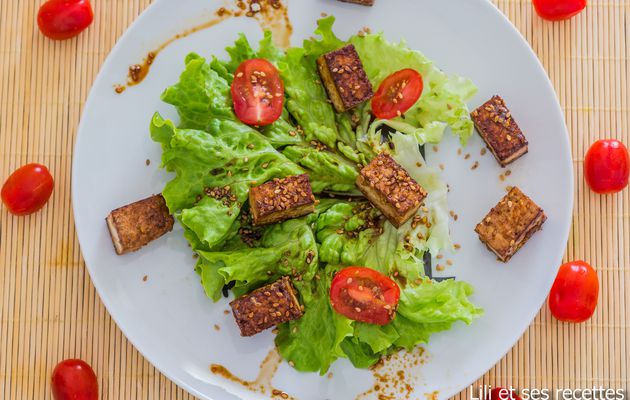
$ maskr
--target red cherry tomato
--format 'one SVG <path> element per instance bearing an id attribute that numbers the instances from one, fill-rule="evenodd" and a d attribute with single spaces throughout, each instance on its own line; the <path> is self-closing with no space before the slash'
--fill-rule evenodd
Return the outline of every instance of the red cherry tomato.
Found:
<path id="1" fill-rule="evenodd" d="M 386 276 L 372 269 L 363 267 L 348 267 L 336 273 L 331 283 L 330 298 L 333 308 L 339 313 L 353 320 L 380 325 L 385 325 L 393 319 L 400 295 L 400 290 L 397 284 Z"/>
<path id="2" fill-rule="evenodd" d="M 42 4 L 38 12 L 37 21 L 41 32 L 50 39 L 59 40 L 69 39 L 76 36 L 88 27 L 93 22 L 93 11 L 89 0 L 49 0 Z"/>
<path id="3" fill-rule="evenodd" d="M 415 104 L 422 94 L 423 88 L 423 80 L 421 74 L 412 69 L 403 69 L 392 74 L 386 78 L 380 85 L 372 100 L 372 112 L 377 118 L 386 119 L 391 119 L 404 113 Z"/>
<path id="4" fill-rule="evenodd" d="M 520 396 L 519 396 L 512 390 L 500 387 L 494 387 L 490 392 L 486 400 L 521 400 Z"/>
<path id="5" fill-rule="evenodd" d="M 533 3 L 536 10 L 540 17 L 547 20 L 556 21 L 570 18 L 581 12 L 587 6 L 587 0 L 533 0 Z"/>
<path id="6" fill-rule="evenodd" d="M 585 156 L 584 167 L 584 172 L 586 181 L 594 192 L 602 194 L 613 193 L 623 190 L 628 184 L 630 173 L 630 156 L 627 149 L 622 142 L 614 139 L 607 139 L 605 140 L 599 140 L 592 145 Z"/>
<path id="7" fill-rule="evenodd" d="M 231 92 L 236 116 L 243 122 L 249 125 L 262 126 L 269 125 L 278 119 L 281 115 L 284 98 L 284 87 L 278 71 L 271 63 L 263 59 L 250 59 L 241 63 L 235 72 L 231 88 Z"/>
<path id="8" fill-rule="evenodd" d="M 15 215 L 27 215 L 36 212 L 44 206 L 50 197 L 53 190 L 54 184 L 53 178 L 46 167 L 40 164 L 28 164 L 13 172 L 2 186 L 1 195 L 2 200 L 10 212 Z"/>
<path id="9" fill-rule="evenodd" d="M 55 400 L 98 400 L 98 384 L 96 375 L 90 365 L 79 359 L 70 359 L 60 362 L 54 369 L 51 380 L 53 396 Z"/>
<path id="10" fill-rule="evenodd" d="M 597 274 L 591 266 L 583 261 L 575 261 L 564 264 L 560 268 L 549 295 L 549 306 L 554 317 L 561 321 L 572 322 L 579 323 L 588 320 L 594 312 L 598 301 L 599 285 Z"/>

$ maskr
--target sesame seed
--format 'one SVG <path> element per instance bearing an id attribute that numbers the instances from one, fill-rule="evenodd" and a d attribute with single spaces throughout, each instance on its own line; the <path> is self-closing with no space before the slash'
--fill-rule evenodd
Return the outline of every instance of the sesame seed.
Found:
<path id="1" fill-rule="evenodd" d="M 456 249 L 460 249 L 461 247 L 461 245 L 456 243 L 455 245 L 454 243 L 454 248 Z"/>
<path id="2" fill-rule="evenodd" d="M 470 154 L 468 153 L 464 156 L 464 160 L 465 158 L 466 160 L 470 158 Z"/>
<path id="3" fill-rule="evenodd" d="M 295 367 L 295 363 L 292 361 L 288 361 L 288 363 L 291 367 Z"/>
<path id="4" fill-rule="evenodd" d="M 357 307 L 355 307 L 355 311 L 359 313 L 362 311 L 361 308 Z"/>
<path id="5" fill-rule="evenodd" d="M 475 170 L 479 165 L 478 161 L 475 161 L 471 168 L 471 170 Z"/>
<path id="6" fill-rule="evenodd" d="M 446 268 L 443 265 L 439 264 L 436 265 L 436 270 L 438 271 L 442 271 Z"/>
<path id="7" fill-rule="evenodd" d="M 240 78 L 244 75 L 242 74 L 244 73 L 241 72 L 237 73 L 236 77 L 239 78 Z"/>

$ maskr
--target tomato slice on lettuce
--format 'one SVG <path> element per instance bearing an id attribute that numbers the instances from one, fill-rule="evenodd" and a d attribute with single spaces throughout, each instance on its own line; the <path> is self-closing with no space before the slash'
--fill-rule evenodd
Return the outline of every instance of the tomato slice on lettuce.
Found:
<path id="1" fill-rule="evenodd" d="M 377 118 L 386 119 L 390 119 L 403 114 L 414 105 L 421 95 L 423 90 L 423 79 L 420 73 L 412 69 L 403 69 L 388 76 L 380 85 L 372 100 L 372 112 Z"/>
<path id="2" fill-rule="evenodd" d="M 241 63 L 235 72 L 231 88 L 231 93 L 236 116 L 243 122 L 249 125 L 262 126 L 271 124 L 281 116 L 284 98 L 284 87 L 278 71 L 269 61 L 262 59 L 250 59 Z"/>
<path id="3" fill-rule="evenodd" d="M 400 290 L 397 284 L 388 277 L 370 268 L 352 266 L 341 270 L 334 276 L 331 284 L 330 297 L 331 303 L 335 311 L 353 320 L 372 324 L 383 325 L 388 323 L 394 318 L 400 295 Z"/>

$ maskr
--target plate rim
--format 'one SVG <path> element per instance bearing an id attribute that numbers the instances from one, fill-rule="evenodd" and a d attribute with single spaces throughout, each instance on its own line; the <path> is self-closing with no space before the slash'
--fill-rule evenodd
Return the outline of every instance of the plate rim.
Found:
<path id="1" fill-rule="evenodd" d="M 84 115 L 96 98 L 94 87 L 104 79 L 105 75 L 104 71 L 114 62 L 114 56 L 124 46 L 126 39 L 134 33 L 140 21 L 150 18 L 151 14 L 167 0 L 155 0 L 140 13 L 126 29 L 109 52 L 90 88 L 87 98 L 84 104 L 77 130 L 72 154 L 71 197 L 73 217 L 81 254 L 92 283 L 101 301 L 109 314 L 125 337 L 144 358 L 155 368 L 172 381 L 189 393 L 204 399 L 216 400 L 186 382 L 176 374 L 168 372 L 164 365 L 156 363 L 151 355 L 136 343 L 142 341 L 133 335 L 129 334 L 123 325 L 119 324 L 117 316 L 110 311 L 110 302 L 108 296 L 104 294 L 104 288 L 92 278 L 92 271 L 83 253 L 83 248 L 81 244 L 81 230 L 77 223 L 77 212 L 76 207 L 78 195 L 75 170 L 78 166 L 76 154 L 82 140 L 87 134 L 81 134 L 85 129 L 86 121 Z M 554 271 L 554 279 L 565 252 L 573 222 L 575 179 L 572 160 L 571 144 L 569 138 L 570 134 L 566 124 L 566 117 L 562 109 L 559 99 L 548 74 L 541 61 L 527 40 L 503 12 L 490 0 L 477 0 L 479 6 L 485 7 L 495 15 L 496 22 L 500 23 L 517 36 L 521 43 L 535 61 L 538 71 L 544 78 L 546 92 L 545 97 L 552 97 L 554 105 L 553 114 L 561 116 L 563 140 L 564 146 L 569 157 L 567 161 L 569 174 L 567 207 L 563 216 L 567 223 L 563 230 L 564 246 L 555 257 L 557 266 Z M 546 300 L 547 295 L 539 301 L 539 305 L 531 313 L 528 318 L 522 318 L 527 322 L 510 341 L 512 345 L 488 366 L 483 366 L 484 371 L 465 385 L 446 388 L 440 392 L 439 397 L 451 397 L 465 390 L 491 369 L 510 352 L 530 326 L 540 311 Z M 228 393 L 224 388 L 215 384 L 209 384 Z M 553 279 L 549 279 L 548 286 L 550 290 Z"/>

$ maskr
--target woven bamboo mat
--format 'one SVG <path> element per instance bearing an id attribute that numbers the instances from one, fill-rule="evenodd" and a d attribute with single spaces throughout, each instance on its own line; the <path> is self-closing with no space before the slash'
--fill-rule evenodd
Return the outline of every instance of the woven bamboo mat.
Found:
<path id="1" fill-rule="evenodd" d="M 0 179 L 4 179 L 12 170 L 27 162 L 38 161 L 47 164 L 57 181 L 54 196 L 41 213 L 25 218 L 10 217 L 3 207 L 0 211 L 0 399 L 51 399 L 48 381 L 53 367 L 59 360 L 70 357 L 86 359 L 97 372 L 104 399 L 193 399 L 149 364 L 124 337 L 103 307 L 86 272 L 75 233 L 70 201 L 71 160 L 76 129 L 86 96 L 102 62 L 115 42 L 151 0 L 94 0 L 96 23 L 78 39 L 55 43 L 46 39 L 36 30 L 35 17 L 39 0 L 0 0 Z M 546 23 L 535 16 L 529 0 L 493 0 L 529 41 L 550 75 L 566 115 L 571 138 L 576 183 L 574 221 L 565 258 L 587 260 L 597 267 L 601 284 L 600 302 L 594 317 L 586 324 L 572 325 L 555 322 L 545 307 L 515 347 L 475 385 L 496 384 L 544 388 L 569 388 L 597 386 L 628 389 L 630 365 L 630 190 L 606 198 L 593 194 L 585 186 L 582 174 L 583 154 L 595 138 L 616 137 L 630 144 L 630 0 L 591 0 L 586 12 L 568 22 Z M 466 391 L 457 398 L 468 399 Z"/>

